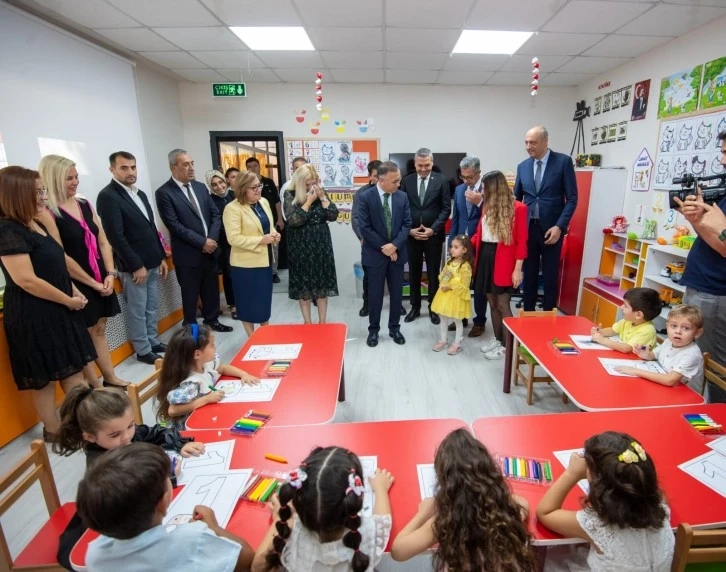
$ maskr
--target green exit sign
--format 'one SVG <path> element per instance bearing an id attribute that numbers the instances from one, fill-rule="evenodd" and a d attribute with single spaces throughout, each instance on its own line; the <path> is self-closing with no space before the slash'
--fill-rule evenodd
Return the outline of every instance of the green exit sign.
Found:
<path id="1" fill-rule="evenodd" d="M 213 97 L 246 97 L 246 87 L 245 83 L 213 83 Z"/>

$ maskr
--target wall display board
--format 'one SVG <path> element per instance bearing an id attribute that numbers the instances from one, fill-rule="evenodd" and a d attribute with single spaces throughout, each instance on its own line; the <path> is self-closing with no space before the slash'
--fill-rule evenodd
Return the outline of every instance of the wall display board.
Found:
<path id="1" fill-rule="evenodd" d="M 339 187 L 357 187 L 368 183 L 367 166 L 368 161 L 379 159 L 379 139 L 362 139 L 340 138 L 338 139 L 285 139 L 285 149 L 287 160 L 288 178 L 292 177 L 292 159 L 297 156 L 303 156 L 319 173 L 324 188 Z"/>

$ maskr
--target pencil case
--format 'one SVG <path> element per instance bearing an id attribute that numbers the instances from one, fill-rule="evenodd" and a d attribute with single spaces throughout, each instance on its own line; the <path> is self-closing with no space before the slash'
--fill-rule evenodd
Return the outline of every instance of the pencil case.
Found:
<path id="1" fill-rule="evenodd" d="M 240 498 L 245 501 L 263 504 L 268 502 L 284 483 L 286 478 L 286 474 L 277 472 L 260 471 L 252 474 L 249 482 L 242 494 Z"/>
<path id="2" fill-rule="evenodd" d="M 237 435 L 249 437 L 254 435 L 270 420 L 271 416 L 270 414 L 249 410 L 246 414 L 236 421 L 234 425 L 230 429 L 231 432 Z"/>
<path id="3" fill-rule="evenodd" d="M 705 414 L 684 414 L 684 418 L 694 430 L 698 431 L 702 435 L 718 435 L 723 433 L 723 426 L 717 423 L 709 416 Z"/>
<path id="4" fill-rule="evenodd" d="M 497 455 L 496 460 L 505 477 L 516 481 L 548 486 L 552 483 L 552 471 L 549 459 L 542 459 L 527 457 Z"/>
<path id="5" fill-rule="evenodd" d="M 269 378 L 270 377 L 283 377 L 288 371 L 294 360 L 284 359 L 278 359 L 276 360 L 269 360 L 265 365 L 263 372 L 263 377 Z"/>

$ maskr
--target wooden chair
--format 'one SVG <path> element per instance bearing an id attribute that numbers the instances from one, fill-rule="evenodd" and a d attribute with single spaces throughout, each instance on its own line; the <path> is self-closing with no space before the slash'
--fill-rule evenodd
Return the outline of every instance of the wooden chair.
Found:
<path id="1" fill-rule="evenodd" d="M 706 383 L 709 381 L 724 391 L 726 391 L 726 367 L 713 360 L 708 352 L 703 352 L 704 364 L 704 382 L 701 392 L 703 396 L 705 391 Z"/>
<path id="2" fill-rule="evenodd" d="M 520 378 L 527 389 L 527 405 L 533 404 L 533 389 L 534 383 L 543 383 L 552 384 L 552 379 L 548 376 L 535 376 L 535 367 L 539 364 L 526 348 L 515 339 L 514 356 L 515 354 L 514 375 L 514 384 L 518 385 Z M 526 311 L 520 309 L 517 317 L 532 317 L 557 316 L 557 310 L 553 309 L 550 311 Z M 562 401 L 567 404 L 568 398 L 563 393 Z M 521 370 L 519 366 L 526 366 L 526 371 Z"/>
<path id="3" fill-rule="evenodd" d="M 31 443 L 31 452 L 0 480 L 0 516 L 4 515 L 37 481 L 40 485 L 50 518 L 13 562 L 5 535 L 0 524 L 0 570 L 5 571 L 44 572 L 64 572 L 64 568 L 57 562 L 56 556 L 59 545 L 59 539 L 75 512 L 75 503 L 67 503 L 61 506 L 45 445 L 42 440 L 36 440 Z"/>
<path id="4" fill-rule="evenodd" d="M 676 532 L 676 539 L 671 572 L 684 572 L 687 564 L 692 563 L 726 562 L 726 529 L 693 530 L 690 525 L 681 522 Z"/>
<path id="5" fill-rule="evenodd" d="M 155 371 L 141 382 L 130 384 L 127 388 L 128 395 L 131 402 L 136 424 L 143 424 L 143 419 L 141 407 L 143 403 L 157 395 L 158 379 L 160 374 L 163 360 L 158 358 L 155 362 Z"/>

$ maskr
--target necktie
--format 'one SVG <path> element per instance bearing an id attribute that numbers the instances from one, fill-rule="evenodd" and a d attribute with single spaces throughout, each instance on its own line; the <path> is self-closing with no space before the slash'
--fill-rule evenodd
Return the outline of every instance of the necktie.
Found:
<path id="1" fill-rule="evenodd" d="M 201 219 L 202 218 L 195 201 L 190 187 L 188 184 L 183 185 L 187 192 L 187 197 L 195 214 Z"/>
<path id="2" fill-rule="evenodd" d="M 472 212 L 474 208 L 474 205 L 468 201 L 465 201 L 466 205 L 467 212 L 467 216 L 470 217 Z M 475 187 L 473 186 L 469 186 L 468 189 L 470 191 L 475 191 Z"/>
<path id="3" fill-rule="evenodd" d="M 535 173 L 535 177 L 534 181 L 536 194 L 538 195 L 541 187 L 542 177 L 542 161 L 538 159 Z M 538 198 L 535 198 L 534 208 L 532 212 L 532 218 L 539 219 L 539 205 Z"/>
<path id="4" fill-rule="evenodd" d="M 391 239 L 392 233 L 392 216 L 389 202 L 390 196 L 387 192 L 384 195 L 384 202 L 383 207 L 385 223 L 389 240 Z"/>
<path id="5" fill-rule="evenodd" d="M 426 179 L 421 179 L 420 183 L 419 192 L 419 196 L 420 204 L 423 205 L 426 191 Z"/>

